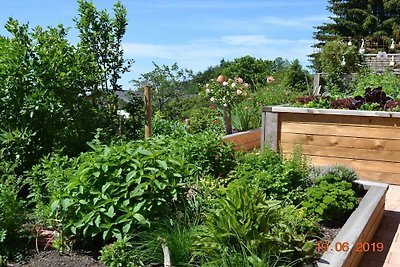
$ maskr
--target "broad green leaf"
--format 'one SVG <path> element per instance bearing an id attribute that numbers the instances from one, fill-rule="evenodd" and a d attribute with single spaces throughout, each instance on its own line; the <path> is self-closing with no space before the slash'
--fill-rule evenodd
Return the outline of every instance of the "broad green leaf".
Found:
<path id="1" fill-rule="evenodd" d="M 131 199 L 132 197 L 141 196 L 144 192 L 143 187 L 144 187 L 148 184 L 146 183 L 141 183 L 140 185 L 139 183 L 131 193 L 130 195 Z"/>
<path id="2" fill-rule="evenodd" d="M 112 231 L 113 236 L 118 240 L 121 240 L 122 239 L 122 235 L 120 231 L 118 229 L 114 228 Z"/>
<path id="3" fill-rule="evenodd" d="M 140 146 L 137 150 L 137 153 L 148 156 L 153 155 L 153 154 L 152 152 L 141 147 Z"/>
<path id="4" fill-rule="evenodd" d="M 123 229 L 123 233 L 126 234 L 128 233 L 131 227 L 132 223 L 131 220 L 130 222 L 124 225 L 122 231 Z"/>
<path id="5" fill-rule="evenodd" d="M 158 160 L 157 160 L 156 161 L 161 168 L 165 170 L 167 170 L 168 166 L 167 168 L 167 164 L 166 161 Z"/>
<path id="6" fill-rule="evenodd" d="M 115 206 L 110 206 L 108 210 L 105 214 L 109 217 L 111 218 L 115 216 L 114 207 Z"/>
<path id="7" fill-rule="evenodd" d="M 96 227 L 99 227 L 101 221 L 101 217 L 100 214 L 98 215 L 97 216 L 94 223 Z"/>
<path id="8" fill-rule="evenodd" d="M 147 221 L 144 217 L 144 216 L 138 213 L 136 213 L 132 216 L 141 223 L 143 224 L 148 223 Z"/>
<path id="9" fill-rule="evenodd" d="M 134 169 L 133 171 L 129 172 L 126 177 L 126 181 L 129 182 L 131 182 L 129 181 L 133 178 L 132 177 L 136 176 L 136 172 L 137 173 Z"/>
<path id="10" fill-rule="evenodd" d="M 51 211 L 54 212 L 57 208 L 59 205 L 59 200 L 54 201 L 51 205 Z"/>

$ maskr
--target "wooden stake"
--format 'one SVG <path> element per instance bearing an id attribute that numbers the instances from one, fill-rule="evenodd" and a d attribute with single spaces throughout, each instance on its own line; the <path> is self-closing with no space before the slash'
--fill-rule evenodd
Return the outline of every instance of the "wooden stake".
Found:
<path id="1" fill-rule="evenodd" d="M 152 108 L 152 104 L 151 99 L 152 99 L 151 92 L 151 88 L 148 86 L 144 86 L 144 93 L 145 111 L 145 117 L 146 115 L 145 124 L 145 138 L 150 138 L 151 136 L 151 131 L 152 127 L 151 126 Z"/>

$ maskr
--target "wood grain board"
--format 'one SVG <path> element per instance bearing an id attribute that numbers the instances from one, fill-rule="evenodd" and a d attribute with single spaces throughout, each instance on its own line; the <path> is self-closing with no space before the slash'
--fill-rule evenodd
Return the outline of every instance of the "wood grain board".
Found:
<path id="1" fill-rule="evenodd" d="M 321 114 L 291 113 L 286 112 L 278 114 L 279 120 L 278 126 L 279 132 L 279 149 L 285 154 L 292 153 L 295 147 L 300 145 L 304 154 L 309 156 L 313 165 L 319 165 L 323 166 L 328 165 L 343 164 L 353 168 L 357 171 L 361 179 L 400 185 L 400 119 L 392 117 L 381 117 L 328 115 Z"/>

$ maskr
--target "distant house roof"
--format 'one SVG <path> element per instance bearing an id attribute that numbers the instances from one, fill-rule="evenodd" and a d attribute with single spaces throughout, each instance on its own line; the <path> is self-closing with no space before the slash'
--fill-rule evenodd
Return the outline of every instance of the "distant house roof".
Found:
<path id="1" fill-rule="evenodd" d="M 125 103 L 129 103 L 132 97 L 132 95 L 135 95 L 140 97 L 143 96 L 143 93 L 138 91 L 124 90 L 119 90 L 121 91 L 117 91 L 116 94 L 118 96 L 119 100 Z"/>

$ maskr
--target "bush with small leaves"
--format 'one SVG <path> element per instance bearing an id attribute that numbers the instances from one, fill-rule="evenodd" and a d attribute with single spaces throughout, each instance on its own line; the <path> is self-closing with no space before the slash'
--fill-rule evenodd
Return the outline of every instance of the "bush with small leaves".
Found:
<path id="1" fill-rule="evenodd" d="M 323 221 L 342 221 L 357 207 L 357 200 L 356 195 L 352 187 L 352 183 L 342 180 L 340 177 L 333 174 L 327 174 L 327 175 L 317 178 L 314 186 L 307 189 L 305 200 L 300 204 L 306 208 L 307 214 L 314 216 Z"/>

